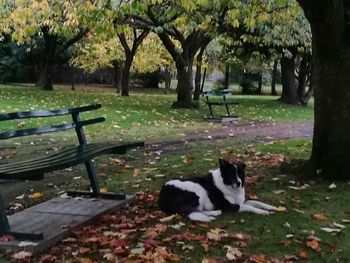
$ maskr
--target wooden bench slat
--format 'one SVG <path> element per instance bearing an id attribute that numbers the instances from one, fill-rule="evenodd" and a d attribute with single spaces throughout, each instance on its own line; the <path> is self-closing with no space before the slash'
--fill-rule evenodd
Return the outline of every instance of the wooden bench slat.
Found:
<path id="1" fill-rule="evenodd" d="M 13 138 L 31 135 L 36 134 L 40 134 L 53 132 L 65 130 L 74 128 L 76 126 L 72 123 L 65 123 L 65 124 L 46 126 L 45 126 L 34 128 L 25 129 L 0 133 L 0 140 L 10 139 Z"/>
<path id="2" fill-rule="evenodd" d="M 75 165 L 83 162 L 97 156 L 102 154 L 117 153 L 125 153 L 128 149 L 136 147 L 140 147 L 144 146 L 144 142 L 134 142 L 130 143 L 99 143 L 83 145 L 78 146 L 73 148 L 74 151 L 64 151 L 63 157 L 61 154 L 62 152 L 55 154 L 55 158 L 51 158 L 51 156 L 44 157 L 36 159 L 32 159 L 30 164 L 28 161 L 22 162 L 17 162 L 9 165 L 5 164 L 0 166 L 0 178 L 10 180 L 19 180 L 26 179 L 29 175 L 38 174 L 42 174 L 46 172 L 57 170 Z M 70 158 L 67 158 L 66 152 L 70 153 Z M 14 165 L 16 168 L 15 170 Z"/>
<path id="3" fill-rule="evenodd" d="M 20 137 L 37 134 L 50 133 L 54 132 L 61 131 L 78 127 L 83 127 L 83 126 L 97 123 L 104 122 L 106 118 L 102 117 L 98 117 L 100 118 L 91 119 L 77 122 L 76 124 L 72 123 L 65 123 L 57 125 L 45 126 L 34 128 L 25 129 L 0 133 L 0 140 L 10 139 L 13 138 Z"/>
<path id="4" fill-rule="evenodd" d="M 59 162 L 63 160 L 72 158 L 81 152 L 87 153 L 91 148 L 96 150 L 100 148 L 109 147 L 119 147 L 119 151 L 115 150 L 114 154 L 115 153 L 124 153 L 125 148 L 129 146 L 129 148 L 136 147 L 140 146 L 139 142 L 123 143 L 107 142 L 102 143 L 96 143 L 78 146 L 72 146 L 49 155 L 28 159 L 23 161 L 15 162 L 8 163 L 0 166 L 0 174 L 5 171 L 11 169 L 18 170 L 19 166 L 24 169 L 28 169 L 31 167 L 36 167 L 39 165 L 48 165 L 54 162 Z"/>

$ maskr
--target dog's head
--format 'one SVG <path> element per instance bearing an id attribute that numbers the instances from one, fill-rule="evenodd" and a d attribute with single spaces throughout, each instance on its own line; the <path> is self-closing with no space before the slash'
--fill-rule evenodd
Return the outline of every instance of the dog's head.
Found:
<path id="1" fill-rule="evenodd" d="M 223 181 L 225 185 L 229 185 L 235 188 L 244 187 L 245 167 L 247 166 L 243 163 L 232 163 L 222 159 L 219 159 L 220 170 Z"/>

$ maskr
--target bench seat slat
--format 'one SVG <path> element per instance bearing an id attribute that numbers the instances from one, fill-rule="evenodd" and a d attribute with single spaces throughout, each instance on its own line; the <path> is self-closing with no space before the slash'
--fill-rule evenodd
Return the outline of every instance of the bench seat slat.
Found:
<path id="1" fill-rule="evenodd" d="M 64 151 L 51 155 L 29 160 L 0 165 L 0 178 L 10 180 L 25 180 L 30 175 L 41 174 L 52 171 L 70 167 L 88 160 L 101 154 L 118 153 L 125 153 L 128 149 L 145 146 L 143 142 L 120 143 L 110 142 L 108 143 L 97 143 L 77 146 L 65 151 Z M 66 157 L 68 152 L 69 158 Z"/>
<path id="2" fill-rule="evenodd" d="M 207 104 L 216 105 L 226 105 L 224 104 L 231 105 L 237 105 L 240 103 L 236 102 L 231 102 L 227 101 L 223 102 L 219 101 L 211 101 L 207 102 Z"/>
<path id="3" fill-rule="evenodd" d="M 45 156 L 39 158 L 35 158 L 23 161 L 11 163 L 6 164 L 4 167 L 0 166 L 0 173 L 6 169 L 8 170 L 12 169 L 17 171 L 18 173 L 21 168 L 26 170 L 30 169 L 34 169 L 39 166 L 52 165 L 56 163 L 60 163 L 65 162 L 70 159 L 75 158 L 77 155 L 82 154 L 88 155 L 95 151 L 99 151 L 101 149 L 113 147 L 117 146 L 114 153 L 118 153 L 121 154 L 126 152 L 128 146 L 130 148 L 134 147 L 134 143 L 123 143 L 125 144 L 117 143 L 118 144 L 113 143 L 101 143 L 89 144 L 76 147 L 68 147 L 67 149 Z"/>

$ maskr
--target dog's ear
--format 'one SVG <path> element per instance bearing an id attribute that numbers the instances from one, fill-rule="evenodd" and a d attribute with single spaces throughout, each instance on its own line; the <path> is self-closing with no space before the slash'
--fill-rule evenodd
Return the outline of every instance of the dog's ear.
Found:
<path id="1" fill-rule="evenodd" d="M 242 170 L 245 170 L 246 166 L 246 164 L 245 163 L 241 163 L 240 165 Z"/>

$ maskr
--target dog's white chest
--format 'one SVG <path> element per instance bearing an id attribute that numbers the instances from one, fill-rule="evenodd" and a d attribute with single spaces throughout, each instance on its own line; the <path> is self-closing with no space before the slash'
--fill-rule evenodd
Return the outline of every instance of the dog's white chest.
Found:
<path id="1" fill-rule="evenodd" d="M 244 188 L 238 188 L 240 189 L 235 189 L 232 191 L 228 191 L 228 192 L 224 194 L 225 199 L 232 204 L 238 204 L 240 205 L 244 203 L 245 199 L 245 192 Z"/>

